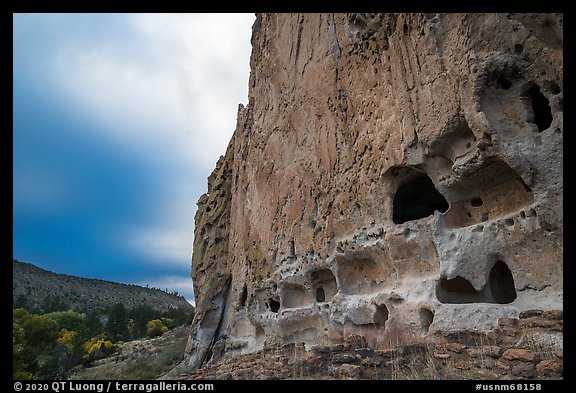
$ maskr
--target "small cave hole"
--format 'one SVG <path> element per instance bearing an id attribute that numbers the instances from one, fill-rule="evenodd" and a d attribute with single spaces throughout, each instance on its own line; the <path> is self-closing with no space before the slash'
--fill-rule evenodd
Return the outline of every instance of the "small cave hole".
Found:
<path id="1" fill-rule="evenodd" d="M 268 302 L 270 310 L 275 313 L 278 313 L 280 307 L 280 303 L 277 301 L 271 298 L 269 298 L 269 302 Z"/>
<path id="2" fill-rule="evenodd" d="M 325 292 L 323 288 L 320 287 L 316 289 L 316 298 L 317 302 L 325 302 L 326 298 Z"/>
<path id="3" fill-rule="evenodd" d="M 239 302 L 241 307 L 245 307 L 248 295 L 247 288 L 246 284 L 245 284 L 242 289 Z"/>
<path id="4" fill-rule="evenodd" d="M 450 206 L 444 197 L 435 187 L 429 176 L 424 173 L 413 171 L 414 173 L 409 180 L 398 188 L 393 200 L 393 222 L 396 224 L 401 224 L 406 222 L 423 218 L 433 215 L 436 210 L 442 213 L 446 212 Z"/>
<path id="5" fill-rule="evenodd" d="M 433 322 L 434 317 L 434 313 L 430 310 L 426 308 L 421 308 L 419 311 L 419 316 L 421 328 L 423 334 L 427 334 L 429 330 L 430 326 Z"/>
<path id="6" fill-rule="evenodd" d="M 374 315 L 374 323 L 379 324 L 383 324 L 388 320 L 389 314 L 387 306 L 383 304 L 381 305 L 377 305 L 376 307 L 376 311 Z"/>
<path id="7" fill-rule="evenodd" d="M 514 53 L 517 55 L 523 54 L 522 53 L 524 49 L 523 45 L 519 44 L 515 44 L 514 49 Z"/>
<path id="8" fill-rule="evenodd" d="M 512 218 L 508 218 L 504 220 L 505 225 L 508 226 L 514 226 L 514 220 Z"/>
<path id="9" fill-rule="evenodd" d="M 405 228 L 404 232 L 403 230 L 403 235 L 405 239 L 409 239 L 411 234 L 410 228 Z"/>
<path id="10" fill-rule="evenodd" d="M 296 256 L 295 251 L 295 246 L 294 239 L 290 239 L 288 243 L 289 245 L 289 257 L 294 257 Z"/>
<path id="11" fill-rule="evenodd" d="M 497 80 L 497 82 L 498 86 L 504 90 L 508 90 L 512 86 L 512 82 L 508 79 L 503 76 L 500 76 Z"/>
<path id="12" fill-rule="evenodd" d="M 476 198 L 471 199 L 470 203 L 472 207 L 479 207 L 483 205 L 483 202 L 481 198 L 480 197 L 476 197 Z"/>
<path id="13" fill-rule="evenodd" d="M 539 132 L 541 132 L 549 128 L 551 124 L 553 119 L 549 100 L 542 94 L 538 85 L 533 85 L 527 92 L 531 100 L 532 105 L 532 109 L 534 117 L 533 123 L 537 125 Z"/>

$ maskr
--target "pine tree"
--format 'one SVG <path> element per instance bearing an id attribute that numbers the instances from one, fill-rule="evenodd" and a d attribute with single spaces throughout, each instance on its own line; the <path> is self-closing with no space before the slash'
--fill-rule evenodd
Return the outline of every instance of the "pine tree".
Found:
<path id="1" fill-rule="evenodd" d="M 125 340 L 129 338 L 129 332 L 128 327 L 129 317 L 128 312 L 123 304 L 117 302 L 112 308 L 110 312 L 109 319 L 106 328 L 111 337 L 116 341 Z"/>

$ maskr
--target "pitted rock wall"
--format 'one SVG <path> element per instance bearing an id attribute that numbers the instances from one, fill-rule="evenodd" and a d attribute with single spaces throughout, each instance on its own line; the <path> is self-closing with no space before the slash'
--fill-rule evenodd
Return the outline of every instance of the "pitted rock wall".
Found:
<path id="1" fill-rule="evenodd" d="M 253 27 L 249 104 L 239 107 L 237 126 L 226 152 L 209 178 L 208 193 L 198 200 L 192 271 L 197 307 L 188 349 L 191 366 L 197 367 L 213 358 L 256 351 L 269 346 L 288 343 L 333 344 L 357 334 L 372 348 L 391 341 L 398 329 L 426 338 L 457 331 L 489 331 L 497 328 L 499 318 L 516 318 L 526 309 L 562 310 L 563 178 L 563 65 L 562 60 L 563 16 L 552 14 L 259 14 Z"/>

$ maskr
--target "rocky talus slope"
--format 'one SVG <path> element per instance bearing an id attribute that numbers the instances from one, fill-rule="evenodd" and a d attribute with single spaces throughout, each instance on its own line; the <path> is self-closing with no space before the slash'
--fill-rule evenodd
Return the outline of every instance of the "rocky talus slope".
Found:
<path id="1" fill-rule="evenodd" d="M 209 178 L 207 193 L 198 200 L 192 266 L 197 308 L 187 349 L 189 369 L 202 374 L 211 361 L 234 362 L 237 355 L 250 359 L 280 348 L 307 348 L 312 361 L 334 370 L 336 349 L 324 355 L 309 348 L 335 346 L 358 361 L 341 362 L 352 376 L 371 376 L 368 366 L 361 365 L 364 353 L 391 349 L 404 355 L 404 348 L 389 348 L 399 330 L 426 348 L 448 337 L 495 337 L 488 355 L 478 357 L 512 377 L 542 376 L 549 367 L 558 377 L 562 358 L 553 354 L 562 349 L 562 324 L 548 317 L 541 333 L 531 335 L 535 346 L 551 346 L 550 356 L 528 353 L 519 335 L 508 341 L 507 331 L 525 327 L 527 311 L 538 309 L 547 317 L 563 310 L 563 16 L 559 14 L 258 14 L 253 29 L 248 105 L 239 105 L 236 129 L 226 151 Z M 460 351 L 439 352 L 432 348 L 432 362 L 450 361 L 451 366 L 476 367 L 478 348 L 464 339 Z M 346 347 L 347 337 L 361 337 L 362 347 Z M 249 376 L 231 371 L 230 377 Z M 380 370 L 386 378 L 393 371 Z"/>

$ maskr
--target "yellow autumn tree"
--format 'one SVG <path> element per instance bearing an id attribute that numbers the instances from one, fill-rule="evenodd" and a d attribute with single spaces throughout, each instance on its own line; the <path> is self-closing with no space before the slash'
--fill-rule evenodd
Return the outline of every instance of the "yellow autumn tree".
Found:
<path id="1" fill-rule="evenodd" d="M 105 357 L 110 354 L 115 350 L 113 343 L 109 339 L 103 338 L 93 337 L 90 341 L 86 342 L 83 346 L 85 354 L 84 355 L 84 360 L 88 362 Z"/>
<path id="2" fill-rule="evenodd" d="M 156 319 L 149 321 L 146 326 L 146 331 L 147 335 L 151 337 L 155 337 L 160 336 L 167 331 L 168 331 L 168 327 L 159 319 Z"/>

